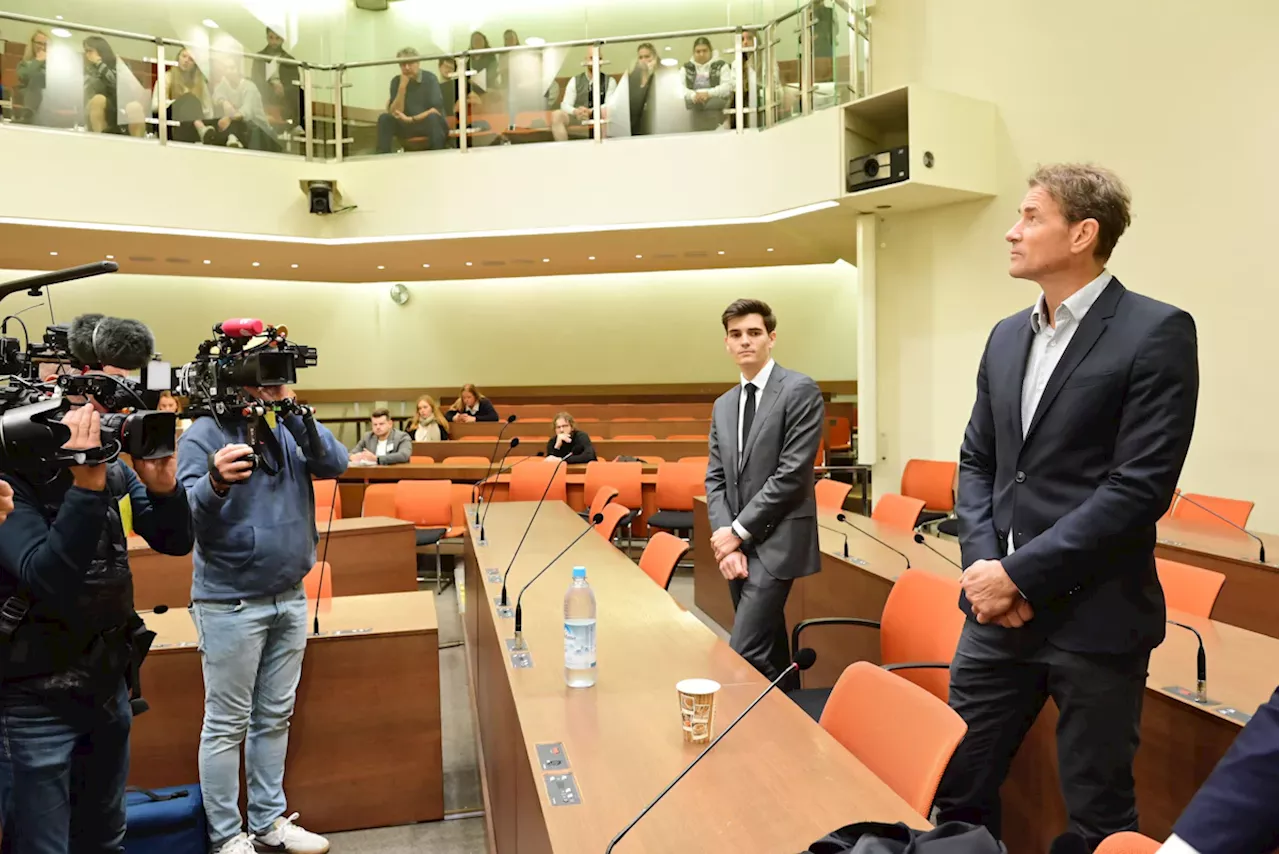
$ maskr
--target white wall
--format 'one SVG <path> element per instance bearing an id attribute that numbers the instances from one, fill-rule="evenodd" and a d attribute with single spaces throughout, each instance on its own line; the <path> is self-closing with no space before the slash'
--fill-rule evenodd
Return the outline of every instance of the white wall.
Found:
<path id="1" fill-rule="evenodd" d="M 880 491 L 895 491 L 904 460 L 914 457 L 955 459 L 974 396 L 973 378 L 986 335 L 997 319 L 1033 303 L 1036 286 L 1008 279 L 1003 234 L 1011 224 L 1028 175 L 1037 162 L 1087 159 L 1117 170 L 1134 193 L 1133 227 L 1121 240 L 1109 267 L 1129 288 L 1188 309 L 1198 324 L 1201 387 L 1195 436 L 1181 481 L 1183 489 L 1255 500 L 1252 527 L 1280 530 L 1280 503 L 1277 499 L 1277 343 L 1278 283 L 1277 256 L 1277 7 L 1274 0 L 1246 0 L 1209 6 L 1189 0 L 1148 3 L 1087 0 L 1069 4 L 1000 0 L 958 4 L 949 0 L 896 0 L 876 4 L 872 78 L 877 90 L 915 81 L 995 102 L 1003 125 L 999 198 L 889 219 L 882 230 L 879 272 L 879 414 L 885 460 L 874 473 Z"/>

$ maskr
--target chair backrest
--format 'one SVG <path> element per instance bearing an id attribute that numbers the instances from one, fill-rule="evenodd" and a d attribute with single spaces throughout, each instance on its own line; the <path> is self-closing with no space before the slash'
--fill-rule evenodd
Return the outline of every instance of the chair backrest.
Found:
<path id="1" fill-rule="evenodd" d="M 396 482 L 372 484 L 366 487 L 363 499 L 362 516 L 367 517 L 374 516 L 396 518 L 396 506 L 395 502 Z"/>
<path id="2" fill-rule="evenodd" d="M 844 502 L 852 488 L 852 485 L 828 478 L 822 478 L 815 482 L 815 494 L 817 505 L 821 508 L 835 510 L 843 509 Z"/>
<path id="3" fill-rule="evenodd" d="M 416 527 L 433 529 L 442 528 L 449 529 L 452 525 L 453 515 L 451 482 L 446 480 L 402 480 L 395 483 L 395 517 L 413 523 Z"/>
<path id="4" fill-rule="evenodd" d="M 613 423 L 637 423 L 646 421 L 650 419 L 639 417 L 632 417 L 626 416 L 624 417 L 617 417 L 610 419 Z"/>
<path id="5" fill-rule="evenodd" d="M 595 530 L 607 540 L 612 541 L 620 522 L 631 510 L 621 503 L 614 502 L 606 505 L 600 511 L 604 518 L 601 522 L 595 524 Z"/>
<path id="6" fill-rule="evenodd" d="M 603 487 L 611 487 L 618 491 L 617 500 L 629 507 L 637 508 L 642 505 L 642 484 L 643 464 L 636 462 L 593 461 L 586 464 L 584 487 L 584 501 L 591 506 L 598 491 Z"/>
<path id="7" fill-rule="evenodd" d="M 672 434 L 667 437 L 668 440 L 675 441 L 692 441 L 707 442 L 709 437 L 705 434 Z"/>
<path id="8" fill-rule="evenodd" d="M 333 508 L 332 519 L 343 519 L 342 511 L 341 496 L 337 480 L 329 480 L 317 480 L 313 482 L 313 488 L 315 499 L 316 515 L 317 521 L 327 522 L 330 517 L 329 508 Z"/>
<path id="9" fill-rule="evenodd" d="M 846 448 L 851 444 L 852 432 L 851 421 L 845 416 L 834 416 L 826 419 L 827 430 L 824 438 L 827 445 L 836 448 Z"/>
<path id="10" fill-rule="evenodd" d="M 1155 854 L 1161 847 L 1160 843 L 1155 840 L 1136 832 L 1120 832 L 1106 837 L 1095 850 L 1095 854 Z"/>
<path id="11" fill-rule="evenodd" d="M 596 491 L 595 495 L 591 500 L 588 512 L 588 517 L 593 518 L 599 513 L 603 512 L 605 507 L 618 498 L 619 494 L 618 490 L 611 486 L 603 486 Z"/>
<path id="12" fill-rule="evenodd" d="M 1174 519 L 1192 522 L 1234 530 L 1229 524 L 1189 501 L 1194 501 L 1241 527 L 1245 527 L 1254 505 L 1253 501 L 1182 492 L 1175 503 L 1171 514 Z"/>
<path id="13" fill-rule="evenodd" d="M 1211 616 L 1212 609 L 1225 581 L 1225 575 L 1214 571 L 1166 559 L 1156 558 L 1156 569 L 1168 608 L 1207 618 Z"/>
<path id="14" fill-rule="evenodd" d="M 487 466 L 493 461 L 488 458 L 477 456 L 451 456 L 443 459 L 442 465 L 466 466 L 473 465 Z"/>
<path id="15" fill-rule="evenodd" d="M 908 662 L 952 662 L 965 621 L 964 613 L 957 607 L 961 590 L 959 581 L 914 568 L 904 571 L 892 587 L 882 612 L 880 638 L 882 664 L 896 664 Z M 946 702 L 949 695 L 949 671 L 945 669 L 919 668 L 896 671 L 897 675 L 918 685 Z"/>
<path id="16" fill-rule="evenodd" d="M 921 511 L 924 507 L 924 501 L 917 498 L 912 498 L 896 494 L 889 493 L 880 497 L 874 507 L 871 518 L 877 522 L 908 531 L 913 530 Z"/>
<path id="17" fill-rule="evenodd" d="M 820 719 L 820 725 L 922 816 L 928 815 L 941 776 L 967 729 L 966 724 L 948 705 L 918 686 L 864 660 L 847 667 L 833 688 Z"/>
<path id="18" fill-rule="evenodd" d="M 633 435 L 619 435 L 612 437 L 612 441 L 656 441 L 655 435 L 639 434 Z"/>
<path id="19" fill-rule="evenodd" d="M 696 465 L 705 471 L 709 464 L 709 457 L 705 456 L 689 456 L 679 458 L 678 462 L 682 464 Z"/>
<path id="20" fill-rule="evenodd" d="M 652 534 L 639 560 L 639 566 L 651 579 L 665 590 L 669 588 L 670 581 L 677 565 L 692 546 L 684 539 L 663 531 Z"/>
<path id="21" fill-rule="evenodd" d="M 545 490 L 547 501 L 565 501 L 567 496 L 567 474 L 566 465 L 543 461 L 527 463 L 513 468 L 510 473 L 508 499 L 512 501 L 536 501 L 542 498 Z"/>
<path id="22" fill-rule="evenodd" d="M 684 422 L 688 422 L 696 420 L 693 416 L 667 416 L 663 417 L 659 417 L 656 421 L 669 423 Z"/>
<path id="23" fill-rule="evenodd" d="M 465 483 L 453 483 L 450 490 L 452 510 L 451 523 L 451 528 L 465 530 L 467 525 L 466 512 L 466 505 L 475 501 L 474 485 Z"/>
<path id="24" fill-rule="evenodd" d="M 658 465 L 655 494 L 657 510 L 669 510 L 692 511 L 694 496 L 705 495 L 705 468 L 689 464 L 675 463 L 663 463 Z"/>
<path id="25" fill-rule="evenodd" d="M 954 462 L 932 460 L 912 459 L 907 461 L 903 471 L 900 490 L 902 495 L 921 499 L 926 510 L 949 513 L 954 509 L 954 498 L 953 487 L 958 469 L 958 464 Z"/>
<path id="26" fill-rule="evenodd" d="M 433 457 L 424 455 L 411 455 L 410 462 L 414 464 L 434 464 L 435 461 Z"/>
<path id="27" fill-rule="evenodd" d="M 316 601 L 317 598 L 323 599 L 332 598 L 332 565 L 327 562 L 316 562 L 304 578 L 304 589 L 306 598 L 311 601 Z"/>

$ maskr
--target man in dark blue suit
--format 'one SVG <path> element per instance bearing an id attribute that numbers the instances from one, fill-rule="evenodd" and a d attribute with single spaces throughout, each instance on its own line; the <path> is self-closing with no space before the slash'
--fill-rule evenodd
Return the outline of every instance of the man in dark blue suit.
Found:
<path id="1" fill-rule="evenodd" d="M 1198 389 L 1197 345 L 1194 321 L 1185 311 L 1128 291 L 1104 266 L 1129 221 L 1129 193 L 1113 173 L 1090 165 L 1063 164 L 1041 168 L 1032 176 L 1015 225 L 1008 233 L 1011 276 L 1036 282 L 1043 292 L 1035 306 L 998 322 L 990 334 L 977 374 L 977 396 L 961 449 L 957 509 L 964 567 L 961 607 L 968 616 L 951 670 L 950 702 L 969 728 L 944 777 L 937 798 L 941 819 L 985 824 L 998 837 L 1000 828 L 999 788 L 1021 742 L 1049 696 L 1060 710 L 1057 736 L 1062 790 L 1072 829 L 1093 846 L 1110 833 L 1138 828 L 1132 766 L 1138 745 L 1141 708 L 1150 651 L 1164 639 L 1165 605 L 1153 562 L 1157 520 L 1169 506 L 1192 437 Z"/>
<path id="2" fill-rule="evenodd" d="M 1274 691 L 1270 700 L 1259 708 L 1176 822 L 1171 837 L 1160 850 L 1161 854 L 1266 854 L 1280 846 L 1277 767 L 1278 753 L 1278 695 Z"/>

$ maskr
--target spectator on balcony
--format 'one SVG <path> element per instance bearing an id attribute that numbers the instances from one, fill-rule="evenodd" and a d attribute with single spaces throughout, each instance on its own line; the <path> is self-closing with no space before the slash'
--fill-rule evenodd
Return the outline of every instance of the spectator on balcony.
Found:
<path id="1" fill-rule="evenodd" d="M 684 65 L 685 85 L 684 101 L 692 117 L 692 130 L 712 130 L 722 125 L 724 108 L 731 103 L 734 86 L 731 66 L 722 60 L 714 57 L 710 41 L 705 37 L 699 37 L 695 40 L 693 58 Z"/>
<path id="2" fill-rule="evenodd" d="M 443 441 L 448 439 L 448 420 L 435 399 L 430 395 L 423 394 L 416 402 L 416 414 L 409 424 L 408 431 L 413 441 L 421 442 L 432 441 Z"/>
<path id="3" fill-rule="evenodd" d="M 249 77 L 257 88 L 265 106 L 278 109 L 282 120 L 298 128 L 303 115 L 303 89 L 300 83 L 300 69 L 296 64 L 278 61 L 295 59 L 284 49 L 284 38 L 268 26 L 266 30 L 267 45 L 258 51 L 259 57 L 254 59 Z M 269 60 L 261 57 L 273 57 Z"/>
<path id="4" fill-rule="evenodd" d="M 559 141 L 567 140 L 569 127 L 584 125 L 587 120 L 591 119 L 594 101 L 594 88 L 591 80 L 590 73 L 599 50 L 598 46 L 592 45 L 588 49 L 584 70 L 567 83 L 560 109 L 552 115 L 552 136 Z M 601 92 L 600 103 L 607 118 L 607 110 L 605 106 L 614 95 L 616 88 L 616 81 L 601 68 L 597 82 Z"/>
<path id="5" fill-rule="evenodd" d="M 493 54 L 484 54 L 469 57 L 469 68 L 476 72 L 470 80 L 471 87 L 481 95 L 499 88 L 499 70 L 497 57 Z M 470 35 L 469 50 L 486 50 L 490 48 L 490 42 L 483 33 L 476 31 Z"/>
<path id="6" fill-rule="evenodd" d="M 49 36 L 42 30 L 36 29 L 32 35 L 24 51 L 23 57 L 17 67 L 16 101 L 21 104 L 21 110 L 15 109 L 15 116 L 19 122 L 36 124 L 41 123 L 38 116 L 47 84 L 47 56 L 49 44 Z"/>
<path id="7" fill-rule="evenodd" d="M 755 50 L 757 43 L 755 33 L 750 31 L 742 31 L 743 62 L 740 68 L 734 62 L 731 77 L 732 85 L 737 86 L 736 82 L 740 77 L 743 105 L 744 125 L 749 128 L 758 127 L 760 115 L 763 105 L 763 90 L 758 79 Z M 736 128 L 736 112 L 732 112 L 725 117 L 724 127 L 730 129 Z M 730 91 L 727 107 L 732 108 L 736 107 L 736 91 Z"/>
<path id="8" fill-rule="evenodd" d="M 223 76 L 215 89 L 213 97 L 215 112 L 221 114 L 207 142 L 235 148 L 249 148 L 262 151 L 279 151 L 261 96 L 256 86 L 242 74 L 243 57 L 237 53 L 221 56 L 219 62 Z"/>
<path id="9" fill-rule="evenodd" d="M 461 82 L 456 76 L 457 72 L 457 61 L 452 57 L 445 57 L 438 60 L 439 82 L 445 107 L 452 110 L 452 114 L 456 117 L 460 115 L 459 94 Z M 468 82 L 467 91 L 467 109 L 469 115 L 474 115 L 482 103 L 480 97 Z"/>
<path id="10" fill-rule="evenodd" d="M 84 60 L 84 98 L 89 130 L 98 133 L 119 133 L 119 127 L 117 118 L 118 102 L 117 91 L 118 73 L 117 69 L 118 59 L 108 42 L 99 35 L 86 37 L 82 44 Z"/>
<path id="11" fill-rule="evenodd" d="M 569 412 L 559 412 L 554 419 L 553 434 L 546 444 L 545 456 L 549 459 L 563 459 L 566 464 L 577 464 L 591 462 L 597 460 L 597 454 L 588 434 L 577 430 L 575 421 Z"/>
<path id="12" fill-rule="evenodd" d="M 167 70 L 163 82 L 158 81 L 153 93 L 152 110 L 157 116 L 163 111 L 168 120 L 180 122 L 178 126 L 170 128 L 169 137 L 176 141 L 194 143 L 203 141 L 213 130 L 212 118 L 214 114 L 210 88 L 207 78 L 197 64 L 191 51 L 187 48 L 182 48 L 177 55 L 177 64 Z M 160 103 L 162 87 L 164 91 L 165 106 L 162 111 Z"/>
<path id="13" fill-rule="evenodd" d="M 497 412 L 491 402 L 479 392 L 475 385 L 468 383 L 463 386 L 460 396 L 445 414 L 447 421 L 454 423 L 496 422 L 500 419 Z"/>
<path id="14" fill-rule="evenodd" d="M 645 114 L 651 103 L 653 90 L 652 86 L 658 66 L 658 59 L 655 47 L 646 41 L 638 46 L 635 64 L 628 76 L 628 87 L 630 118 L 630 131 L 632 135 L 643 135 L 649 133 L 648 121 Z"/>
<path id="15" fill-rule="evenodd" d="M 378 136 L 377 151 L 383 154 L 392 152 L 393 139 L 427 138 L 427 148 L 434 150 L 444 148 L 448 132 L 447 123 L 443 113 L 444 105 L 439 82 L 433 74 L 421 70 L 418 52 L 412 48 L 404 48 L 397 52 L 400 73 L 390 81 L 390 94 L 385 113 L 379 116 L 377 127 Z"/>

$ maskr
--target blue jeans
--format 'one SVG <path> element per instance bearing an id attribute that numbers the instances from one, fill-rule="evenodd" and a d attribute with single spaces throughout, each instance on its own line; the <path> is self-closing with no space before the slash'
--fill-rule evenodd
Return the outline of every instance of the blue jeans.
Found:
<path id="1" fill-rule="evenodd" d="M 377 127 L 377 153 L 388 153 L 392 152 L 393 138 L 406 139 L 421 137 L 428 138 L 428 150 L 438 150 L 443 148 L 448 136 L 448 127 L 446 119 L 441 115 L 433 114 L 418 122 L 404 123 L 389 114 L 385 113 L 379 116 Z"/>
<path id="2" fill-rule="evenodd" d="M 53 709 L 40 705 L 0 706 L 0 824 L 4 825 L 0 852 L 13 854 L 121 854 L 126 820 L 124 800 L 129 764 L 129 736 L 132 719 L 128 693 L 122 681 L 118 692 L 106 705 L 97 708 Z"/>
<path id="3" fill-rule="evenodd" d="M 250 833 L 269 831 L 275 819 L 287 813 L 283 782 L 289 728 L 306 645 L 307 602 L 301 585 L 271 598 L 246 599 L 235 603 L 193 602 L 191 609 L 199 637 L 206 697 L 199 756 L 200 780 L 211 840 L 215 848 L 243 831 L 239 800 L 240 747 L 244 744 Z"/>

